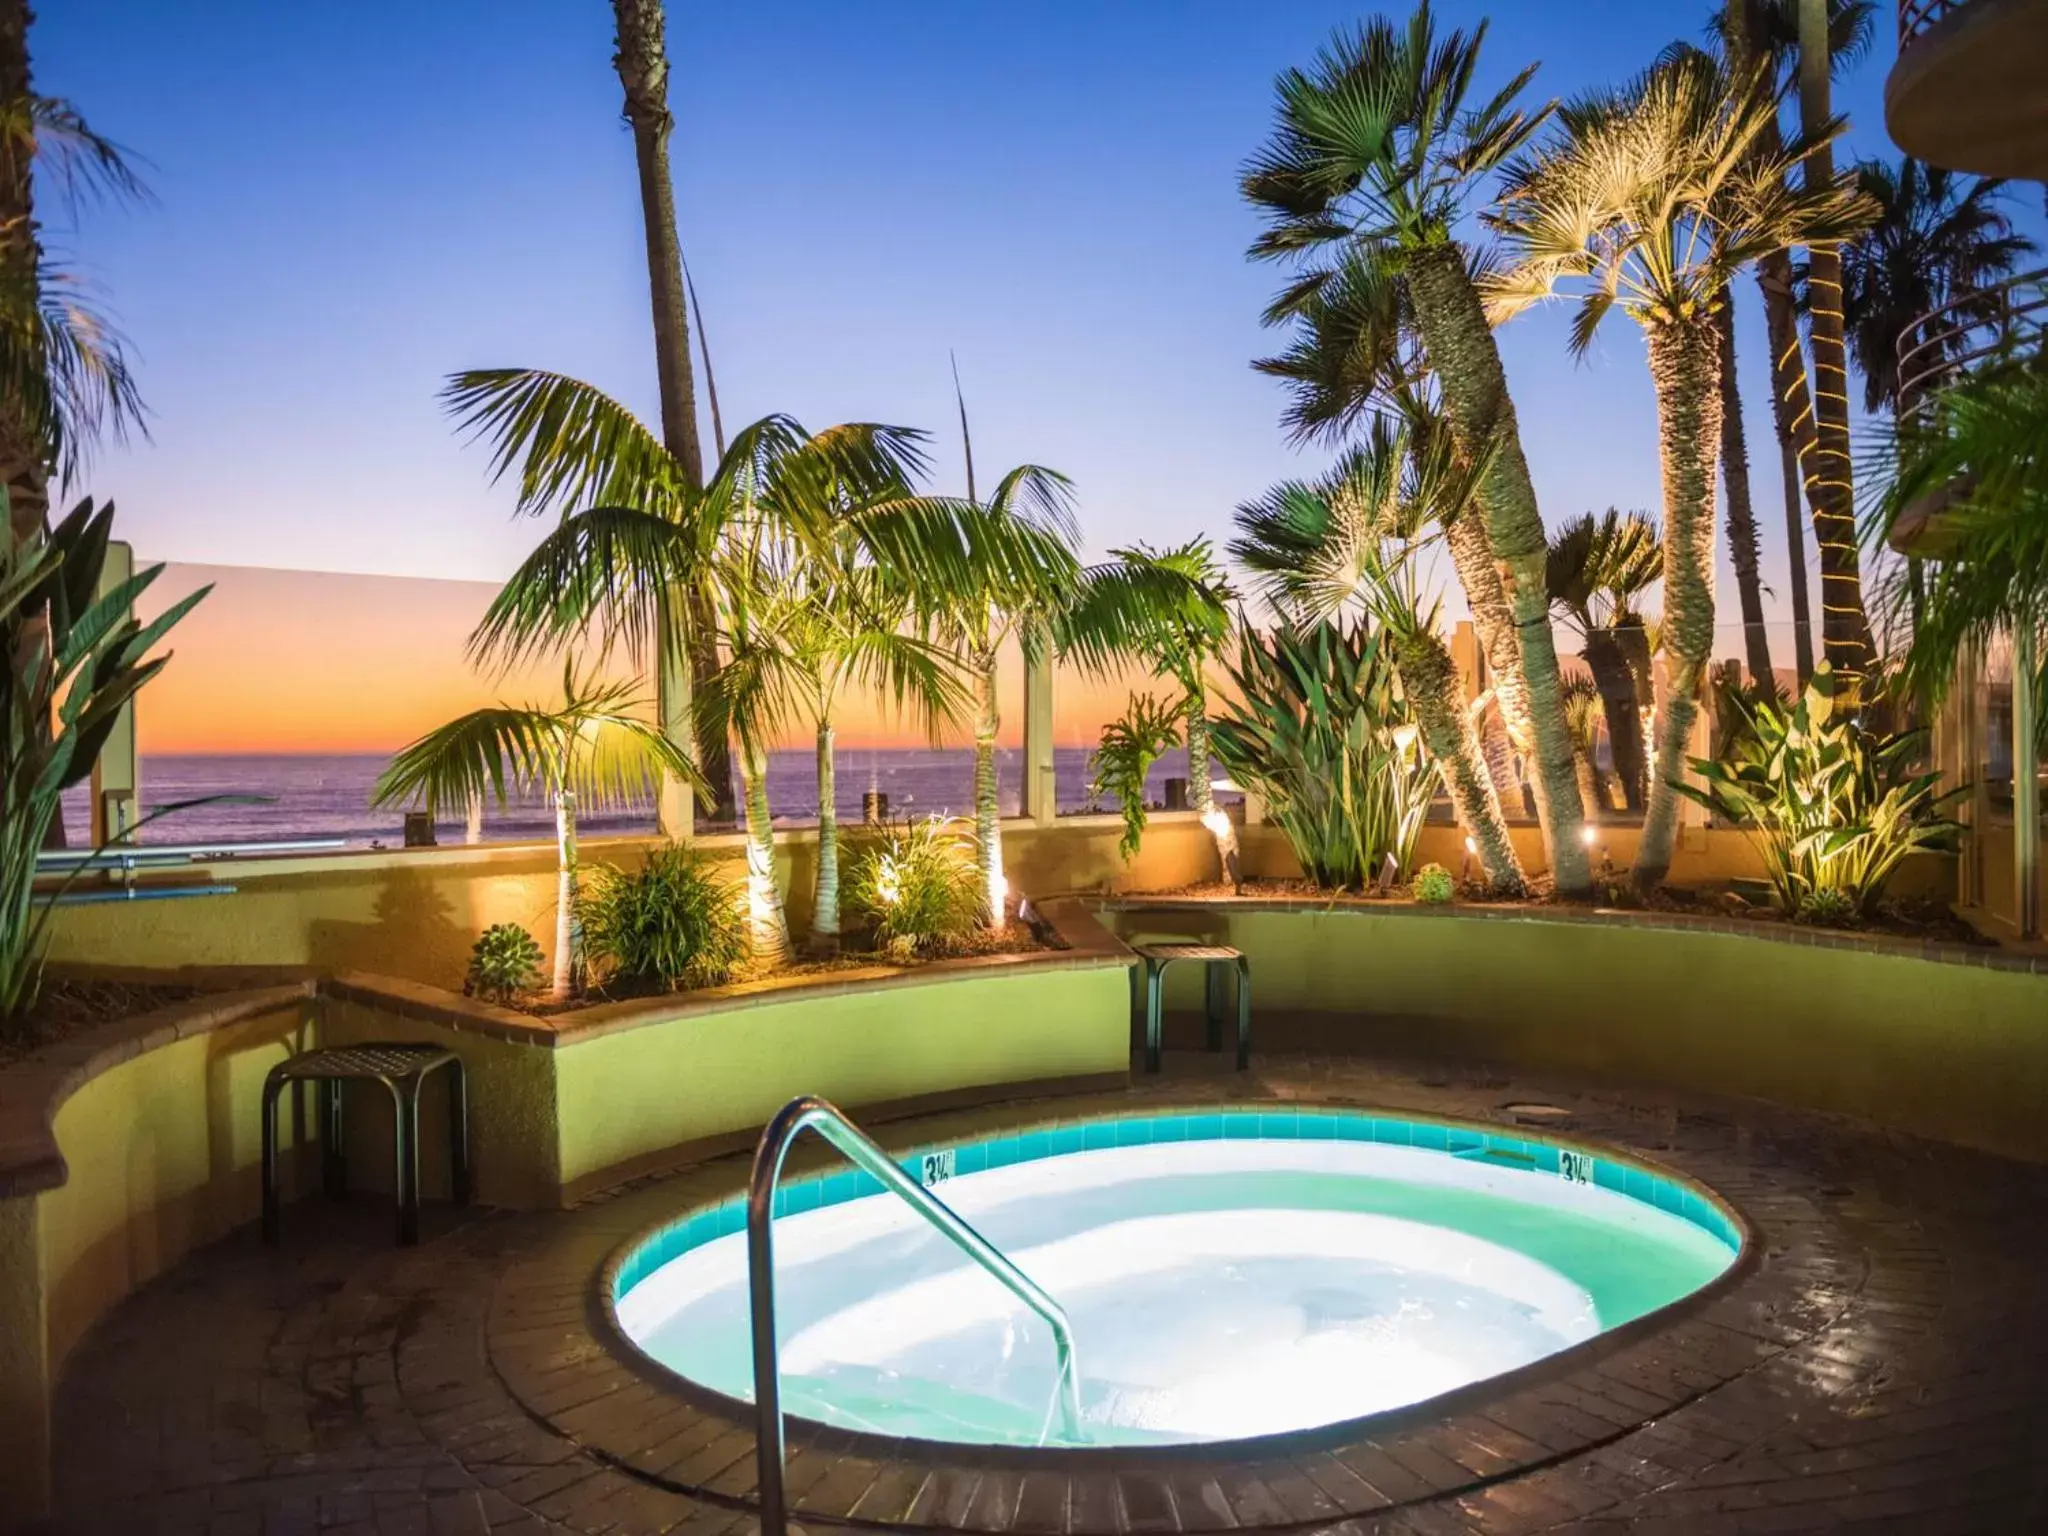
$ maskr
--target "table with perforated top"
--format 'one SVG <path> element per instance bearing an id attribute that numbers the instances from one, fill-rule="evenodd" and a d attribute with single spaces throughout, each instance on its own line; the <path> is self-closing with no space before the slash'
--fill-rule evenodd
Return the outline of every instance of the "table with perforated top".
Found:
<path id="1" fill-rule="evenodd" d="M 1250 1024 L 1250 968 L 1247 956 L 1232 946 L 1191 942 L 1138 943 L 1132 947 L 1144 965 L 1146 1071 L 1159 1072 L 1163 1018 L 1163 974 L 1170 964 L 1182 961 L 1202 963 L 1205 971 L 1205 1012 L 1208 1049 L 1220 1050 L 1223 1015 L 1223 985 L 1225 974 L 1234 975 L 1238 1030 L 1237 1067 L 1240 1072 L 1249 1068 Z"/>
<path id="2" fill-rule="evenodd" d="M 318 1084 L 324 1191 L 333 1199 L 346 1194 L 346 1168 L 342 1128 L 342 1086 L 350 1080 L 380 1082 L 392 1096 L 394 1112 L 395 1166 L 398 1242 L 416 1244 L 419 1234 L 418 1096 L 428 1075 L 448 1068 L 451 1183 L 454 1202 L 465 1206 L 469 1201 L 466 1089 L 461 1058 L 445 1047 L 411 1042 L 368 1042 L 301 1053 L 272 1068 L 266 1080 L 262 1104 L 263 1233 L 266 1244 L 277 1244 L 280 1228 L 276 1104 L 285 1089 L 307 1081 Z"/>

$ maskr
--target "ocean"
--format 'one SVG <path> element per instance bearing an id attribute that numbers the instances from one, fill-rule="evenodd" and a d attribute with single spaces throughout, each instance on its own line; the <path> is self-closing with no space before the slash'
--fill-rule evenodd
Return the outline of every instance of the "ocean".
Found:
<path id="1" fill-rule="evenodd" d="M 338 838 L 356 848 L 402 844 L 403 815 L 398 808 L 372 810 L 371 789 L 389 758 L 364 755 L 215 755 L 145 756 L 140 764 L 143 811 L 173 802 L 222 795 L 257 797 L 259 802 L 205 805 L 167 815 L 142 829 L 143 844 L 208 844 Z M 972 817 L 972 749 L 854 749 L 838 753 L 835 803 L 841 821 L 858 821 L 866 790 L 885 792 L 892 820 L 936 814 Z M 779 825 L 815 822 L 819 801 L 814 753 L 807 748 L 772 753 L 767 783 L 771 808 Z M 540 799 L 484 807 L 484 838 L 495 843 L 553 838 L 553 810 Z M 1056 801 L 1063 812 L 1088 809 L 1088 748 L 1055 748 Z M 579 817 L 579 832 L 586 837 L 651 832 L 654 812 L 647 808 Z M 998 784 L 1004 815 L 1020 814 L 1023 757 L 1020 748 L 997 749 Z M 80 785 L 65 797 L 65 818 L 71 846 L 81 846 L 88 830 L 89 791 Z M 1185 774 L 1185 752 L 1162 757 L 1147 780 L 1153 802 L 1163 801 L 1165 779 Z M 444 844 L 464 841 L 460 816 L 437 823 L 437 840 Z"/>

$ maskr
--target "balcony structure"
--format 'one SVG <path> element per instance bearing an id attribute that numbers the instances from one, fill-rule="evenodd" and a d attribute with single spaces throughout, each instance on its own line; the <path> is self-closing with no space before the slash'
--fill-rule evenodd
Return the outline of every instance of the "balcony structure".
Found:
<path id="1" fill-rule="evenodd" d="M 1886 85 L 1885 110 L 1889 134 L 1907 153 L 1936 165 L 1986 175 L 2048 181 L 2048 0 L 1899 0 L 1899 53 Z"/>

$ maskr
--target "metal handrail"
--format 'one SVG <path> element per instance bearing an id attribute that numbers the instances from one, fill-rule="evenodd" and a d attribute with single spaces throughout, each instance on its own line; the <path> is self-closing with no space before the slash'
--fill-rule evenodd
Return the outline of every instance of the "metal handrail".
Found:
<path id="1" fill-rule="evenodd" d="M 1913 40 L 1951 13 L 1962 8 L 1969 0 L 1900 0 L 1898 11 L 1898 38 L 1902 45 Z"/>
<path id="2" fill-rule="evenodd" d="M 895 1163 L 887 1153 L 826 1099 L 807 1095 L 792 1100 L 766 1125 L 756 1149 L 749 1184 L 747 1223 L 757 1437 L 757 1479 L 762 1536 L 783 1536 L 787 1529 L 784 1422 L 780 1404 L 780 1365 L 775 1315 L 772 1234 L 774 1196 L 789 1146 L 802 1131 L 810 1129 L 907 1203 L 1049 1324 L 1059 1359 L 1061 1420 L 1070 1439 L 1081 1439 L 1079 1382 L 1071 1328 L 1063 1308 L 995 1247 Z"/>
<path id="3" fill-rule="evenodd" d="M 80 869 L 132 869 L 140 866 L 218 861 L 251 854 L 273 854 L 339 850 L 347 846 L 344 838 L 317 838 L 289 840 L 206 844 L 112 844 L 96 849 L 61 849 L 40 851 L 36 856 L 37 873 L 67 872 Z"/>
<path id="4" fill-rule="evenodd" d="M 1935 385 L 2023 339 L 2048 328 L 2048 267 L 2012 275 L 1986 288 L 1971 290 L 1916 318 L 1901 334 L 1897 344 L 1899 392 L 1902 399 L 1915 400 Z M 1951 352 L 1951 344 L 1981 334 L 1983 338 Z"/>

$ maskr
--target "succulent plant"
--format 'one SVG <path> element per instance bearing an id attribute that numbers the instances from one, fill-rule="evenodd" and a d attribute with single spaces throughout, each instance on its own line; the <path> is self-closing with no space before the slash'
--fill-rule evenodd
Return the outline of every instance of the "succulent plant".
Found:
<path id="1" fill-rule="evenodd" d="M 1456 892 L 1455 882 L 1450 872 L 1441 864 L 1429 863 L 1418 870 L 1411 884 L 1411 894 L 1417 903 L 1430 905 L 1447 904 L 1453 900 Z"/>
<path id="2" fill-rule="evenodd" d="M 487 928 L 474 943 L 464 987 L 465 995 L 476 995 L 509 1004 L 519 993 L 537 986 L 541 980 L 543 956 L 539 943 L 522 927 L 512 923 L 497 923 Z"/>

